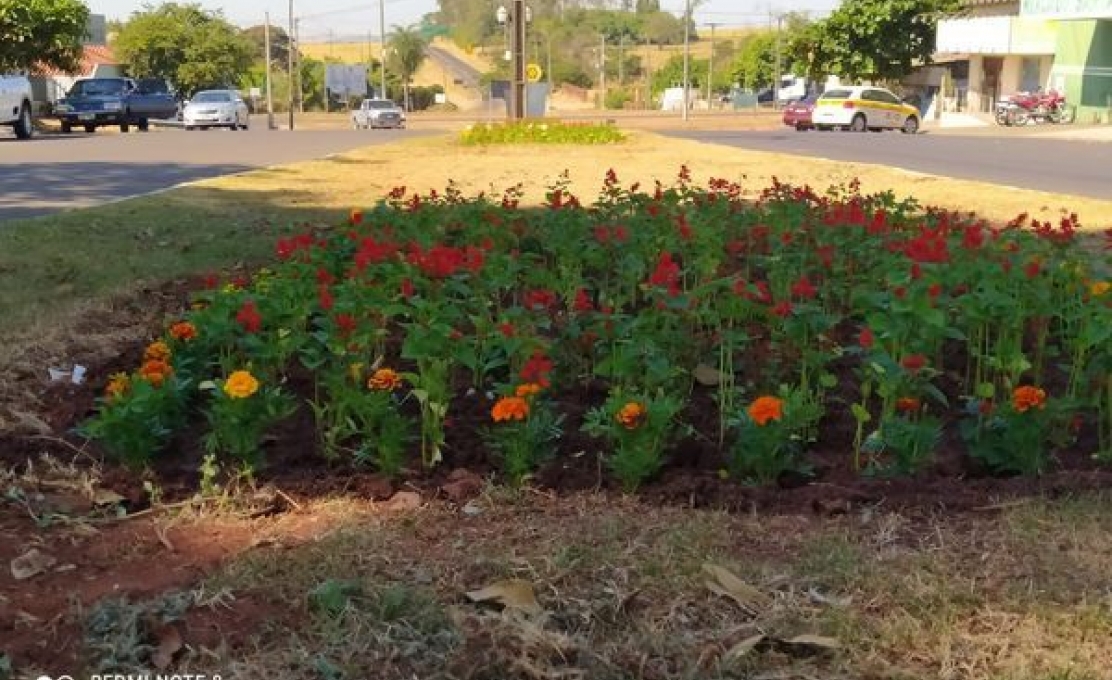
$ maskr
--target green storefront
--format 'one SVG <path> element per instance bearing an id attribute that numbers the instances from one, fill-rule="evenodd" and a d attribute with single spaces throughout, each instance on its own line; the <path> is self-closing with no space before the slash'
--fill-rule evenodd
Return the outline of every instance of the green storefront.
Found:
<path id="1" fill-rule="evenodd" d="M 1049 87 L 1065 91 L 1069 102 L 1077 106 L 1077 121 L 1083 123 L 1103 122 L 1112 124 L 1112 0 L 1021 0 L 1020 16 L 1055 20 L 1057 24 L 1057 37 L 1054 63 L 1050 74 Z"/>

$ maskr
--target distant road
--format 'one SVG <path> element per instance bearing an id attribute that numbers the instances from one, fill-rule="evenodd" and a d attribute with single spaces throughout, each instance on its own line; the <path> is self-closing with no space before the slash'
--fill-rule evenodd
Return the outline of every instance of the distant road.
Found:
<path id="1" fill-rule="evenodd" d="M 1109 143 L 997 135 L 933 134 L 904 135 L 897 133 L 801 132 L 785 129 L 773 131 L 673 131 L 665 134 L 726 146 L 844 161 L 872 163 L 943 176 L 987 182 L 1001 185 L 1112 200 L 1112 163 Z"/>
<path id="2" fill-rule="evenodd" d="M 169 188 L 179 184 L 281 164 L 314 159 L 367 146 L 386 143 L 424 133 L 407 130 L 327 130 L 267 131 L 263 117 L 253 117 L 250 132 L 162 130 L 157 132 L 120 134 L 111 132 L 65 135 L 39 135 L 29 141 L 19 141 L 7 136 L 0 137 L 0 229 L 5 221 L 48 214 L 67 209 L 82 208 Z"/>
<path id="3" fill-rule="evenodd" d="M 465 61 L 445 49 L 430 45 L 427 49 L 428 56 L 435 61 L 445 69 L 458 84 L 471 88 L 478 88 L 480 80 L 481 73 Z"/>

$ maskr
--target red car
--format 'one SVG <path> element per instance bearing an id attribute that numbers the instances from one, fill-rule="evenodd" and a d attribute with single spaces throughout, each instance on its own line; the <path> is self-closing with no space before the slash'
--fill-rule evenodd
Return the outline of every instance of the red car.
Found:
<path id="1" fill-rule="evenodd" d="M 800 131 L 813 128 L 812 114 L 818 94 L 811 94 L 802 99 L 791 102 L 784 108 L 782 118 L 783 123 L 788 126 L 793 127 Z"/>

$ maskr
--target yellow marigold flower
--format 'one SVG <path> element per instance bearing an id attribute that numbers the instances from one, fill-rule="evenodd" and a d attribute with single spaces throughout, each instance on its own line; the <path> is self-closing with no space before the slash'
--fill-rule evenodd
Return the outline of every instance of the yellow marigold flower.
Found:
<path id="1" fill-rule="evenodd" d="M 1043 389 L 1033 386 L 1019 386 L 1013 391 L 1012 398 L 1012 406 L 1018 413 L 1023 413 L 1032 408 L 1036 408 L 1041 409 L 1045 408 L 1046 394 Z"/>
<path id="2" fill-rule="evenodd" d="M 1112 290 L 1112 282 L 1106 281 L 1100 281 L 1090 284 L 1090 294 L 1094 297 L 1100 297 L 1108 293 L 1111 288 Z"/>
<path id="3" fill-rule="evenodd" d="M 542 389 L 540 385 L 536 383 L 525 383 L 518 386 L 515 390 L 515 396 L 525 398 L 533 396 L 539 393 Z"/>
<path id="4" fill-rule="evenodd" d="M 108 383 L 105 389 L 105 395 L 110 400 L 115 400 L 125 395 L 130 386 L 130 377 L 125 373 L 119 372 L 111 375 Z"/>
<path id="5" fill-rule="evenodd" d="M 747 412 L 751 419 L 759 426 L 764 426 L 769 422 L 774 420 L 779 421 L 783 416 L 783 400 L 773 396 L 760 396 L 748 407 Z"/>
<path id="6" fill-rule="evenodd" d="M 232 373 L 225 382 L 222 390 L 230 397 L 238 399 L 250 397 L 258 391 L 259 387 L 259 382 L 249 371 L 243 370 L 239 370 Z"/>
<path id="7" fill-rule="evenodd" d="M 527 401 L 521 397 L 514 396 L 512 397 L 503 397 L 498 400 L 493 407 L 491 412 L 492 418 L 495 422 L 500 422 L 512 420 L 522 421 L 529 415 L 529 406 Z"/>
<path id="8" fill-rule="evenodd" d="M 361 382 L 363 375 L 365 364 L 361 362 L 354 362 L 349 367 L 349 375 L 352 380 L 357 383 Z"/>
<path id="9" fill-rule="evenodd" d="M 391 391 L 402 387 L 403 382 L 401 377 L 395 370 L 388 368 L 380 368 L 375 371 L 367 381 L 367 388 L 379 391 Z"/>
<path id="10" fill-rule="evenodd" d="M 170 348 L 165 342 L 160 341 L 156 341 L 148 345 L 144 353 L 144 361 L 157 361 L 168 362 L 172 354 Z"/>
<path id="11" fill-rule="evenodd" d="M 197 335 L 197 329 L 191 322 L 185 321 L 182 321 L 172 324 L 169 331 L 171 337 L 179 341 L 188 341 L 194 339 Z"/>
<path id="12" fill-rule="evenodd" d="M 167 362 L 157 359 L 148 359 L 143 364 L 139 372 L 141 377 L 149 382 L 155 387 L 160 387 L 169 376 L 173 374 L 173 369 Z"/>
<path id="13" fill-rule="evenodd" d="M 646 415 L 646 411 L 645 406 L 637 402 L 629 402 L 624 405 L 616 415 L 616 420 L 625 428 L 631 430 L 638 428 L 644 420 Z"/>

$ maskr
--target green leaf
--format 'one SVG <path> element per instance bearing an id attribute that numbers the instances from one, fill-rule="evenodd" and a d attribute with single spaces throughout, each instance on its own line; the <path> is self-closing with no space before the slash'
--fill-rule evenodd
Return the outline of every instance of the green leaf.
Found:
<path id="1" fill-rule="evenodd" d="M 851 412 L 856 421 L 860 423 L 866 423 L 870 422 L 872 418 L 868 410 L 863 405 L 855 403 L 851 405 Z"/>

